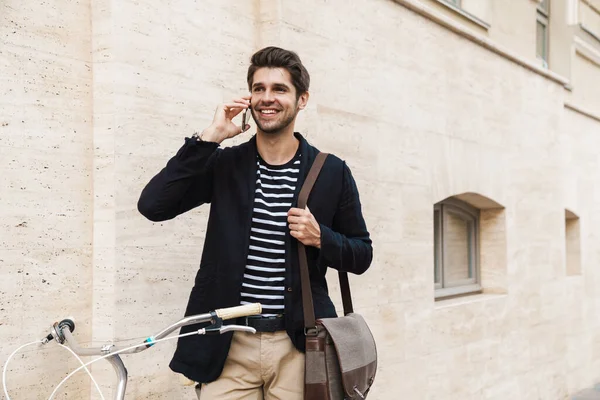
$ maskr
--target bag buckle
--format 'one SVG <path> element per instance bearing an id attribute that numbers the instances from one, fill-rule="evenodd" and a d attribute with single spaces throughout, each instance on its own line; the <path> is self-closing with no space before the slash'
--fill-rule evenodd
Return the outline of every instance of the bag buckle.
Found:
<path id="1" fill-rule="evenodd" d="M 365 399 L 366 397 L 358 390 L 357 386 L 354 386 L 353 389 L 359 396 L 361 399 Z"/>
<path id="2" fill-rule="evenodd" d="M 316 337 L 318 334 L 318 329 L 316 326 L 313 328 L 306 328 L 305 326 L 304 330 L 305 336 Z"/>

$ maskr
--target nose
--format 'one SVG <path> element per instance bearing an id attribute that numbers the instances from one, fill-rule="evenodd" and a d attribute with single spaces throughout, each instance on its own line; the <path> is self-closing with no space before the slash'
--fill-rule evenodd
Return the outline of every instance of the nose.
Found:
<path id="1" fill-rule="evenodd" d="M 269 89 L 268 89 L 264 91 L 263 96 L 263 102 L 269 103 L 273 101 L 274 101 L 274 97 L 273 92 Z"/>

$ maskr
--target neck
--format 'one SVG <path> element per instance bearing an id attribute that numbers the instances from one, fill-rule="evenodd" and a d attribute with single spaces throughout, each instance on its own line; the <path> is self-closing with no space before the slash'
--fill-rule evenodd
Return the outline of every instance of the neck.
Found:
<path id="1" fill-rule="evenodd" d="M 289 129 L 291 130 L 274 134 L 272 133 L 268 134 L 258 130 L 256 137 L 257 149 L 263 160 L 269 164 L 274 165 L 282 165 L 290 161 L 296 153 L 299 145 L 299 140 L 294 136 L 293 129 Z"/>

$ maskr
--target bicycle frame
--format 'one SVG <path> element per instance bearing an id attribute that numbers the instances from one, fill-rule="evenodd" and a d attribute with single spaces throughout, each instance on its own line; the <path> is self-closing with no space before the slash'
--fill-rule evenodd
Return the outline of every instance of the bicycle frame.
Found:
<path id="1" fill-rule="evenodd" d="M 108 344 L 101 347 L 81 347 L 73 335 L 74 325 L 73 321 L 67 319 L 53 325 L 51 334 L 43 340 L 44 345 L 54 338 L 60 343 L 67 345 L 79 356 L 105 356 L 114 352 L 125 350 L 117 354 L 105 358 L 113 367 L 116 373 L 118 381 L 114 400 L 124 400 L 127 385 L 128 373 L 119 354 L 135 354 L 150 348 L 156 341 L 164 338 L 174 331 L 182 327 L 199 323 L 210 322 L 210 326 L 198 330 L 196 334 L 221 334 L 232 331 L 239 331 L 251 333 L 256 333 L 255 329 L 251 327 L 238 325 L 222 325 L 223 320 L 259 314 L 261 313 L 261 305 L 257 303 L 217 310 L 208 313 L 195 315 L 186 317 L 167 327 L 155 335 L 150 337 L 140 344 L 129 349 L 125 346 L 117 346 L 113 344 Z"/>

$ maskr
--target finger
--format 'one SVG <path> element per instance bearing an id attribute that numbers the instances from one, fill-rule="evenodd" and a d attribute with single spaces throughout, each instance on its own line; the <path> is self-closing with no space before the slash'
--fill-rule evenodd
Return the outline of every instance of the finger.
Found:
<path id="1" fill-rule="evenodd" d="M 290 223 L 294 223 L 296 224 L 304 222 L 304 217 L 298 216 L 288 216 L 288 222 Z"/>
<path id="2" fill-rule="evenodd" d="M 250 104 L 250 95 L 246 96 L 245 96 L 232 100 L 236 103 L 245 104 Z"/>
<path id="3" fill-rule="evenodd" d="M 248 108 L 248 104 L 242 103 L 228 103 L 224 105 L 224 109 L 227 111 L 228 110 L 232 110 L 236 109 L 243 110 L 247 108 Z"/>
<path id="4" fill-rule="evenodd" d="M 289 227 L 291 231 L 303 231 L 305 229 L 305 225 L 303 224 L 290 224 Z"/>
<path id="5" fill-rule="evenodd" d="M 245 109 L 249 107 L 250 105 L 250 103 L 245 101 L 241 101 L 241 99 L 238 100 L 240 101 L 235 101 L 228 103 L 224 104 L 227 106 L 234 108 L 240 108 Z"/>
<path id="6" fill-rule="evenodd" d="M 238 115 L 247 107 L 238 106 L 224 105 L 223 108 L 226 118 L 231 119 L 235 118 Z"/>
<path id="7" fill-rule="evenodd" d="M 303 226 L 308 225 L 310 222 L 309 218 L 306 217 L 306 216 L 303 216 L 299 217 L 291 217 L 289 218 L 294 218 L 294 220 L 288 222 L 291 223 Z"/>
<path id="8" fill-rule="evenodd" d="M 303 210 L 299 208 L 290 208 L 290 210 L 288 212 L 288 216 L 300 216 L 305 214 L 305 210 Z"/>

